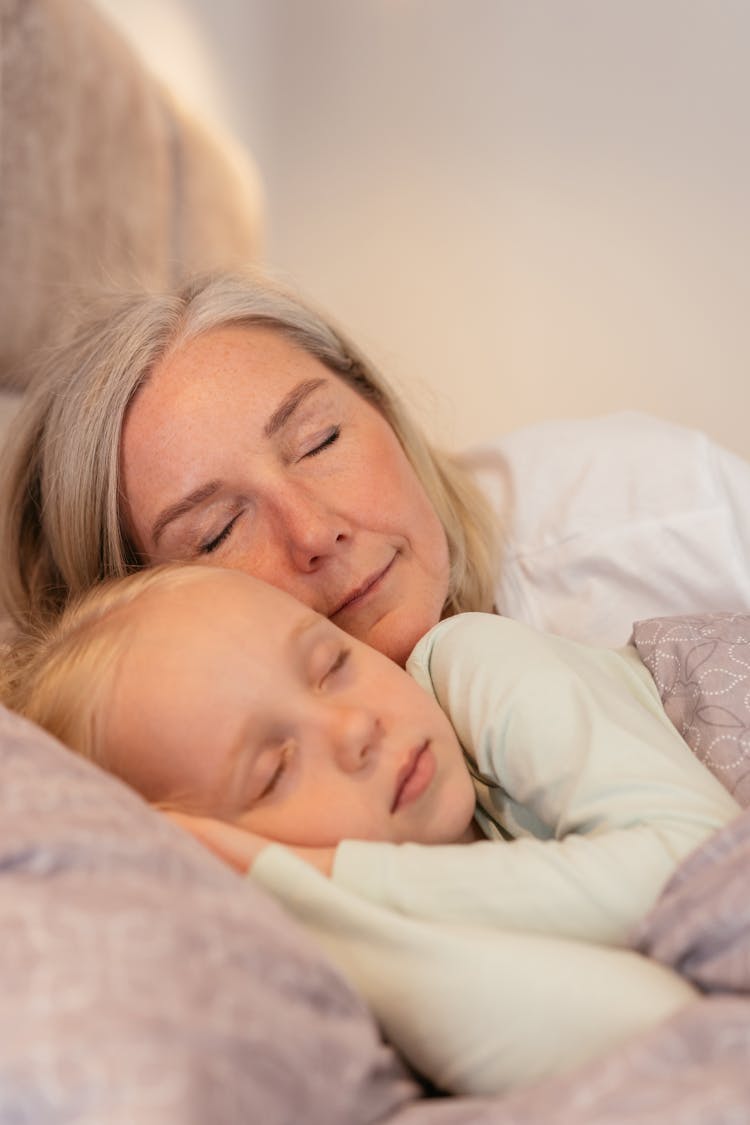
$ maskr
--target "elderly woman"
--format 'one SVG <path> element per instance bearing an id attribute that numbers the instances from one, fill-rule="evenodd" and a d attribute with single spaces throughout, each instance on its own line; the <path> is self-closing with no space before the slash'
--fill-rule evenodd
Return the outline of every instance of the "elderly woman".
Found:
<path id="1" fill-rule="evenodd" d="M 122 297 L 88 318 L 40 371 L 4 467 L 3 597 L 18 622 L 47 617 L 101 578 L 168 560 L 195 559 L 249 572 L 291 593 L 353 634 L 403 664 L 416 641 L 438 620 L 461 610 L 495 610 L 546 630 L 595 644 L 623 644 L 636 618 L 657 614 L 750 608 L 750 466 L 691 431 L 630 413 L 586 422 L 547 423 L 510 436 L 462 462 L 432 448 L 379 375 L 346 338 L 298 298 L 252 274 L 200 280 L 177 294 Z"/>

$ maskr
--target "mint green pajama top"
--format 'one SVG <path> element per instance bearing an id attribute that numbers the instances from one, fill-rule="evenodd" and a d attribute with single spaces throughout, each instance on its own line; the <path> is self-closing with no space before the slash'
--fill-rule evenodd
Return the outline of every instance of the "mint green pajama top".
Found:
<path id="1" fill-rule="evenodd" d="M 366 999 L 386 1033 L 413 1066 L 446 1092 L 495 1093 L 564 1071 L 665 1018 L 695 998 L 691 987 L 674 973 L 625 948 L 631 928 L 646 914 L 681 859 L 740 811 L 734 800 L 695 757 L 665 715 L 654 683 L 632 647 L 615 650 L 588 647 L 494 615 L 470 613 L 444 620 L 417 644 L 407 670 L 436 698 L 453 722 L 475 778 L 478 821 L 488 839 L 467 845 L 429 845 L 344 841 L 338 846 L 331 880 L 278 844 L 263 850 L 252 873 L 302 921 Z"/>

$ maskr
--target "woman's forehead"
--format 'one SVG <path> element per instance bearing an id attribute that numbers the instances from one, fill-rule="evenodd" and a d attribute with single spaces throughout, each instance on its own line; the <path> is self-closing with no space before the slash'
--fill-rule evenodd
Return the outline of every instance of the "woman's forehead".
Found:
<path id="1" fill-rule="evenodd" d="M 153 443 L 166 435 L 171 445 L 177 433 L 192 432 L 201 424 L 231 428 L 238 417 L 253 419 L 262 428 L 284 408 L 285 402 L 304 391 L 302 399 L 317 402 L 325 395 L 357 394 L 353 388 L 322 361 L 267 327 L 233 327 L 212 331 L 189 341 L 157 362 L 129 402 L 123 421 L 121 447 L 123 455 L 135 456 L 138 463 L 155 451 Z M 295 416 L 294 405 L 286 414 Z"/>
<path id="2" fill-rule="evenodd" d="M 290 369 L 310 365 L 324 369 L 324 364 L 300 344 L 291 340 L 281 328 L 263 324 L 231 324 L 207 330 L 179 343 L 165 354 L 153 367 L 149 382 L 160 382 L 167 377 L 173 380 L 182 380 L 209 375 L 218 371 L 227 373 L 263 370 L 272 379 L 275 375 L 282 384 Z"/>

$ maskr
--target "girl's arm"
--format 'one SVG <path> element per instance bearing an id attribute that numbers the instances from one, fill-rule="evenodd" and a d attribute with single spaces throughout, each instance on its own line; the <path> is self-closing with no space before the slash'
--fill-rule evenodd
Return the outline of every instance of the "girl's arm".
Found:
<path id="1" fill-rule="evenodd" d="M 417 1071 L 446 1093 L 497 1094 L 574 1067 L 669 1017 L 696 997 L 690 986 L 669 970 L 634 953 L 538 935 L 409 919 L 338 887 L 285 847 L 270 844 L 237 827 L 213 819 L 170 813 L 165 814 L 234 867 L 245 871 L 252 864 L 254 877 L 300 921 L 367 1002 L 388 1038 Z"/>
<path id="2" fill-rule="evenodd" d="M 465 614 L 440 623 L 417 647 L 408 668 L 445 708 L 466 750 L 499 789 L 478 787 L 482 804 L 517 839 L 445 847 L 345 842 L 338 847 L 332 876 L 339 885 L 409 915 L 445 921 L 492 923 L 500 927 L 613 943 L 623 943 L 634 923 L 646 913 L 680 860 L 739 811 L 735 802 L 694 756 L 666 717 L 652 681 L 633 650 L 601 650 L 540 633 L 510 620 L 483 614 Z"/>
<path id="3" fill-rule="evenodd" d="M 386 1035 L 416 1069 L 443 1091 L 468 1094 L 496 1094 L 571 1069 L 669 1017 L 696 997 L 694 990 L 673 972 L 635 953 L 541 935 L 406 918 L 336 886 L 281 846 L 266 848 L 255 864 L 252 874 L 302 922 L 368 1003 Z"/>
<path id="4" fill-rule="evenodd" d="M 202 844 L 235 870 L 243 874 L 250 872 L 262 851 L 271 845 L 274 841 L 214 817 L 197 815 L 157 806 L 160 812 L 175 824 L 194 837 Z M 323 875 L 330 876 L 336 849 L 331 847 L 309 848 L 286 846 Z"/>

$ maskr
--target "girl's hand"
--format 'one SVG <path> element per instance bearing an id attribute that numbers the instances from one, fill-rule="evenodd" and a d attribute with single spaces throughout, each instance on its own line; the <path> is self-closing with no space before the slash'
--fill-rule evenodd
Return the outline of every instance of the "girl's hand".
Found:
<path id="1" fill-rule="evenodd" d="M 251 870 L 254 862 L 263 849 L 275 841 L 262 837 L 236 825 L 214 818 L 161 809 L 162 814 L 193 836 L 226 863 L 243 874 Z M 335 851 L 334 847 L 312 848 L 289 846 L 291 850 L 327 876 L 331 875 Z"/>
<path id="2" fill-rule="evenodd" d="M 194 815 L 172 810 L 162 809 L 163 815 L 194 837 L 226 863 L 242 873 L 248 872 L 259 854 L 271 841 L 251 833 L 230 823 L 211 817 Z"/>

